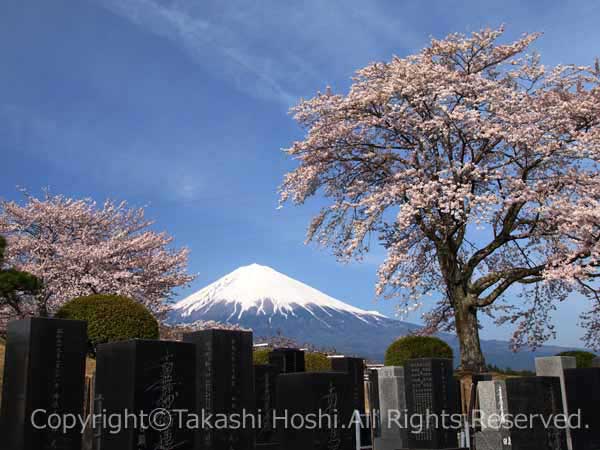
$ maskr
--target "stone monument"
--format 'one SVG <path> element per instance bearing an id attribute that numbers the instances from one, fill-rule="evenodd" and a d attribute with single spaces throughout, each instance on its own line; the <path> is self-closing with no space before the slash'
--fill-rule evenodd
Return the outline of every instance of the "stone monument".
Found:
<path id="1" fill-rule="evenodd" d="M 280 375 L 278 379 L 277 396 L 277 410 L 279 419 L 276 425 L 281 437 L 281 449 L 288 450 L 353 450 L 353 428 L 349 427 L 352 418 L 353 396 L 353 390 L 350 376 L 345 373 L 333 372 L 316 372 L 312 373 L 295 373 Z M 313 427 L 306 419 L 309 414 L 316 418 L 317 426 Z M 284 429 L 285 423 L 283 417 L 287 418 L 288 426 Z"/>
<path id="2" fill-rule="evenodd" d="M 198 376 L 196 384 L 196 396 L 197 402 L 196 411 L 200 414 L 215 414 L 227 417 L 243 416 L 246 411 L 251 417 L 255 407 L 253 372 L 253 337 L 250 331 L 213 329 L 184 334 L 182 341 L 195 344 L 196 352 L 196 364 Z M 244 423 L 239 428 L 212 429 L 202 428 L 197 431 L 197 449 L 220 450 L 252 450 L 254 446 L 255 431 L 258 423 Z"/>
<path id="3" fill-rule="evenodd" d="M 50 415 L 56 414 L 62 417 L 68 415 L 81 416 L 83 408 L 87 341 L 86 322 L 69 320 L 41 318 L 30 318 L 9 322 L 7 330 L 7 335 L 0 423 L 0 447 L 4 450 L 45 450 L 49 449 L 70 450 L 79 450 L 81 446 L 81 429 L 75 428 L 68 432 L 54 431 L 46 426 Z"/>
<path id="4" fill-rule="evenodd" d="M 566 395 L 570 414 L 578 414 L 580 417 L 580 421 L 575 428 L 571 430 L 571 434 L 573 445 L 573 450 L 585 450 L 600 449 L 600 368 L 584 368 L 580 369 L 565 369 L 564 378 L 566 389 Z"/>
<path id="5" fill-rule="evenodd" d="M 195 406 L 195 384 L 196 380 L 195 349 L 193 345 L 174 341 L 136 340 L 125 341 L 98 345 L 94 408 L 96 413 L 101 411 L 108 422 L 100 421 L 100 426 L 95 429 L 94 450 L 152 450 L 158 448 L 175 448 L 183 450 L 194 450 L 194 432 L 187 427 L 187 419 L 180 420 L 177 410 L 194 412 Z"/>
<path id="6" fill-rule="evenodd" d="M 567 369 L 573 369 L 577 368 L 576 357 L 555 356 L 550 357 L 541 357 L 535 358 L 536 374 L 538 376 L 544 376 L 557 377 L 560 379 L 562 402 L 563 408 L 562 412 L 568 414 L 569 409 L 567 402 L 565 383 L 564 372 Z M 567 428 L 566 433 L 567 446 L 568 450 L 574 450 L 570 430 Z"/>

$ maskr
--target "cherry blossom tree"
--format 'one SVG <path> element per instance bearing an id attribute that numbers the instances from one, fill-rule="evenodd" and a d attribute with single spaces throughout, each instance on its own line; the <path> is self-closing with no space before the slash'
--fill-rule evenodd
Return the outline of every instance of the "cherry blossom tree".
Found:
<path id="1" fill-rule="evenodd" d="M 456 329 L 461 348 L 461 367 L 466 371 L 481 371 L 486 367 L 479 340 L 479 314 L 490 314 L 500 323 L 514 324 L 514 349 L 526 344 L 534 348 L 556 333 L 549 321 L 554 306 L 576 289 L 590 297 L 591 309 L 582 318 L 588 344 L 600 347 L 600 303 L 597 292 L 600 258 L 600 67 L 560 66 L 546 69 L 535 52 L 526 51 L 539 34 L 526 34 L 513 43 L 498 43 L 504 29 L 483 30 L 468 36 L 453 34 L 406 58 L 395 57 L 388 63 L 374 63 L 358 71 L 347 95 L 337 95 L 328 90 L 300 103 L 292 111 L 307 135 L 286 150 L 300 165 L 285 177 L 280 200 L 300 204 L 319 192 L 331 200 L 311 222 L 307 238 L 331 247 L 340 259 L 363 257 L 376 237 L 388 253 L 378 272 L 377 295 L 397 298 L 403 312 L 430 300 L 424 332 Z"/>
<path id="2" fill-rule="evenodd" d="M 37 198 L 26 193 L 26 201 L 23 205 L 10 201 L 0 201 L 0 231 L 8 240 L 5 258 L 10 266 L 36 276 L 42 284 L 40 292 L 27 307 L 28 314 L 44 316 L 51 314 L 63 303 L 73 298 L 89 294 L 106 293 L 122 295 L 135 299 L 144 304 L 156 315 L 160 317 L 169 309 L 167 303 L 174 288 L 188 284 L 194 277 L 186 273 L 188 249 L 171 249 L 172 237 L 148 229 L 154 223 L 146 219 L 142 208 L 130 209 L 125 202 L 117 203 L 109 200 L 100 206 L 90 199 L 73 199 L 46 192 L 44 198 Z M 15 309 L 5 304 L 3 314 L 18 313 Z"/>

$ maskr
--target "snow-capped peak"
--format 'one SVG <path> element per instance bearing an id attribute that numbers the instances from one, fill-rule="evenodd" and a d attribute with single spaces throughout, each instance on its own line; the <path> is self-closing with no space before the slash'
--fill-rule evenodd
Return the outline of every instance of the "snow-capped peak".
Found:
<path id="1" fill-rule="evenodd" d="M 271 314 L 293 314 L 296 308 L 302 308 L 314 315 L 320 310 L 329 315 L 328 309 L 349 313 L 361 319 L 365 316 L 384 318 L 386 317 L 375 311 L 366 311 L 355 307 L 329 296 L 303 283 L 289 277 L 269 267 L 254 263 L 249 265 L 240 267 L 222 278 L 175 304 L 173 308 L 182 317 L 186 317 L 199 310 L 206 310 L 214 304 L 234 304 L 236 318 L 241 318 L 246 311 L 255 310 L 257 314 L 264 313 L 267 304 Z"/>

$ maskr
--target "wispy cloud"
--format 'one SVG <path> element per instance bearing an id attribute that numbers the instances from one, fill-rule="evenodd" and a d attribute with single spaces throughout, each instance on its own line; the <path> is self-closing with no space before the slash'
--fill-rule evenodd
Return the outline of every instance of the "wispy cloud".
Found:
<path id="1" fill-rule="evenodd" d="M 415 33 L 412 28 L 401 23 L 401 18 L 386 16 L 386 10 L 380 3 L 367 4 L 353 0 L 338 1 L 309 0 L 295 3 L 267 0 L 256 2 L 239 0 L 194 2 L 190 0 L 96 0 L 105 8 L 150 32 L 168 39 L 178 45 L 195 61 L 213 74 L 230 82 L 239 90 L 257 98 L 281 102 L 288 107 L 296 103 L 299 97 L 310 95 L 330 81 L 324 74 L 332 78 L 332 69 L 341 68 L 344 78 L 349 78 L 348 66 L 356 68 L 357 54 L 367 58 L 380 50 L 382 40 L 392 37 L 404 47 L 410 47 L 421 41 L 421 33 Z"/>
<path id="2" fill-rule="evenodd" d="M 190 7 L 191 3 L 177 2 L 162 3 L 156 0 L 100 0 L 101 4 L 113 12 L 128 19 L 133 23 L 157 35 L 167 38 L 182 47 L 194 61 L 208 68 L 218 75 L 223 75 L 240 90 L 258 98 L 280 101 L 289 106 L 297 100 L 298 93 L 294 91 L 293 79 L 305 76 L 313 76 L 307 62 L 297 55 L 290 52 L 281 60 L 261 53 L 260 49 L 252 47 L 252 40 L 248 38 L 244 23 L 235 23 L 244 17 L 238 14 L 235 20 L 221 21 L 214 17 L 209 21 L 203 17 L 202 12 Z"/>

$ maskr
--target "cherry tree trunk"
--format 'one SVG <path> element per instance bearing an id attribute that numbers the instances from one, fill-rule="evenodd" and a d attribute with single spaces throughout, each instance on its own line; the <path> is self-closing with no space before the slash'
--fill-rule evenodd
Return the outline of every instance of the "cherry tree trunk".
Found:
<path id="1" fill-rule="evenodd" d="M 456 303 L 455 312 L 455 324 L 460 346 L 460 369 L 467 372 L 478 373 L 484 372 L 486 367 L 485 360 L 481 348 L 479 336 L 479 328 L 476 308 L 467 304 L 466 300 L 460 300 Z"/>
<path id="2" fill-rule="evenodd" d="M 460 348 L 460 366 L 457 372 L 459 373 L 462 405 L 462 412 L 468 416 L 471 412 L 472 404 L 472 396 L 475 395 L 474 390 L 474 375 L 484 372 L 486 367 L 485 360 L 480 346 L 479 331 L 476 308 L 468 305 L 466 299 L 456 303 L 455 312 L 455 317 L 456 329 L 459 340 Z"/>

